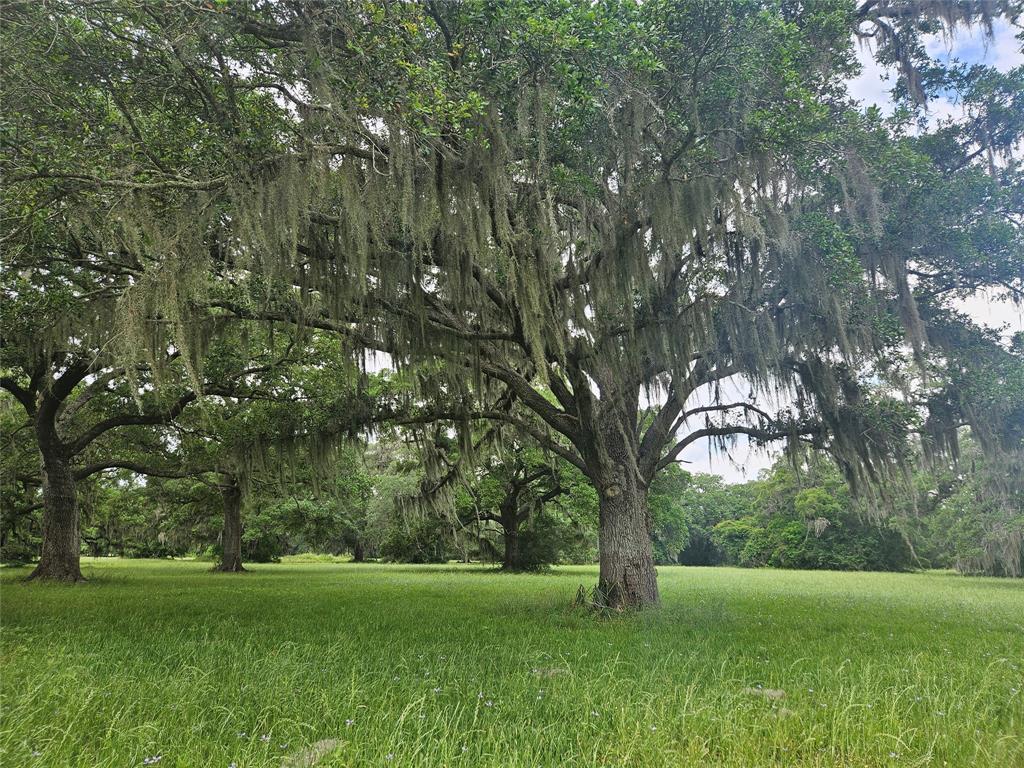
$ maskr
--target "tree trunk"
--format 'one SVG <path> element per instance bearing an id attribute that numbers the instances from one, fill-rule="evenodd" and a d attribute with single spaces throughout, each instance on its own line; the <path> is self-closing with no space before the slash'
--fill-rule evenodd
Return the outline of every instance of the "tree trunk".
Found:
<path id="1" fill-rule="evenodd" d="M 519 522 L 518 516 L 514 515 L 502 518 L 501 523 L 503 529 L 504 545 L 504 555 L 502 569 L 506 571 L 517 571 L 522 569 Z"/>
<path id="2" fill-rule="evenodd" d="M 601 491 L 600 506 L 599 545 L 600 561 L 599 590 L 608 606 L 616 609 L 657 605 L 660 601 L 655 570 L 650 530 L 650 518 L 645 492 L 635 484 L 619 485 L 612 483 Z"/>
<path id="3" fill-rule="evenodd" d="M 30 575 L 29 579 L 66 582 L 70 583 L 84 581 L 80 567 L 80 545 L 76 488 L 72 466 L 67 458 L 40 441 L 40 449 L 43 454 L 42 470 L 43 476 L 43 521 L 41 555 L 39 563 Z"/>
<path id="4" fill-rule="evenodd" d="M 224 527 L 222 537 L 222 561 L 213 569 L 222 572 L 241 572 L 245 570 L 242 565 L 241 545 L 242 525 L 241 519 L 242 497 L 241 490 L 234 484 L 223 488 L 222 492 L 224 507 Z"/>
<path id="5" fill-rule="evenodd" d="M 645 486 L 641 481 L 636 459 L 636 448 L 626 443 L 630 432 L 611 423 L 602 434 L 604 453 L 597 490 L 599 494 L 599 555 L 600 569 L 598 586 L 601 601 L 611 609 L 654 607 L 660 602 L 651 535 L 652 524 Z"/>
<path id="6" fill-rule="evenodd" d="M 361 539 L 356 539 L 353 548 L 353 562 L 357 563 L 361 563 L 365 562 L 365 548 Z"/>

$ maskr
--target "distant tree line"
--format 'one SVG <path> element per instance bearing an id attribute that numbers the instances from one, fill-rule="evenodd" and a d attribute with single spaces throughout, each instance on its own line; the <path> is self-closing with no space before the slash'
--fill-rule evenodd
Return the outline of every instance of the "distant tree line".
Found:
<path id="1" fill-rule="evenodd" d="M 533 571 L 555 564 L 596 562 L 598 504 L 592 490 L 571 464 L 517 447 L 512 454 L 481 453 L 479 472 L 461 480 L 443 505 L 438 502 L 416 449 L 394 433 L 374 443 L 347 446 L 334 458 L 331 477 L 314 484 L 309 471 L 298 470 L 285 479 L 253 487 L 246 493 L 239 547 L 243 562 L 275 562 L 285 555 L 312 554 L 343 556 L 359 563 L 368 560 L 411 563 L 484 562 L 512 571 Z M 994 514 L 983 492 L 984 458 L 969 442 L 962 466 L 915 475 L 889 514 L 879 514 L 852 494 L 843 476 L 827 458 L 796 467 L 784 456 L 755 480 L 730 485 L 716 475 L 688 473 L 677 464 L 661 475 L 649 492 L 654 556 L 659 565 L 768 567 L 806 569 L 899 571 L 926 568 L 955 569 L 966 574 L 1020 576 L 1024 569 L 1021 553 L 993 557 L 992 546 L 1013 546 L 1013 534 L 1024 529 L 1024 503 L 1017 515 Z M 143 479 L 129 469 L 94 476 L 80 488 L 82 554 L 136 558 L 193 557 L 221 563 L 225 545 L 221 487 L 201 477 Z M 41 515 L 37 512 L 3 516 L 1 557 L 7 565 L 33 561 L 40 545 Z M 12 510 L 18 484 L 7 482 L 2 488 Z"/>

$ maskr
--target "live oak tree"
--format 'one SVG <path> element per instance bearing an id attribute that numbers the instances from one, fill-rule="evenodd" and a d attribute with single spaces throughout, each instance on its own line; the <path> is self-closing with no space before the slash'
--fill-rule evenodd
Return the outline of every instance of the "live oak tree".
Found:
<path id="1" fill-rule="evenodd" d="M 522 534 L 531 519 L 543 514 L 544 507 L 569 491 L 562 484 L 557 465 L 541 456 L 532 455 L 530 450 L 520 450 L 504 462 L 495 457 L 482 468 L 486 473 L 481 494 L 487 500 L 480 518 L 499 524 L 503 540 L 503 553 L 502 568 L 507 571 L 518 571 L 542 565 L 523 553 Z"/>
<path id="2" fill-rule="evenodd" d="M 872 398 L 863 384 L 908 344 L 918 350 L 927 343 L 906 270 L 914 252 L 883 243 L 887 203 L 877 192 L 876 145 L 891 137 L 849 110 L 841 80 L 854 67 L 845 38 L 852 23 L 859 29 L 874 12 L 839 6 L 798 13 L 740 4 L 709 8 L 677 3 L 617 7 L 606 16 L 594 9 L 533 14 L 518 6 L 434 16 L 457 82 L 487 101 L 478 121 L 484 144 L 445 129 L 431 142 L 414 142 L 400 124 L 379 125 L 369 146 L 387 149 L 387 182 L 379 182 L 371 161 L 340 163 L 341 176 L 403 226 L 396 232 L 375 221 L 352 221 L 363 210 L 344 201 L 318 201 L 326 227 L 310 227 L 326 274 L 315 289 L 326 296 L 348 271 L 373 275 L 356 312 L 326 311 L 312 321 L 405 360 L 447 359 L 484 393 L 509 392 L 530 415 L 467 411 L 466 417 L 512 422 L 586 473 L 601 495 L 601 589 L 612 606 L 657 602 L 645 493 L 654 475 L 700 438 L 802 439 L 832 450 L 852 481 L 862 486 L 896 479 L 912 412 L 900 400 Z M 739 373 L 760 394 L 786 392 L 794 405 L 772 413 L 751 397 L 728 402 L 716 385 Z M 391 208 L 378 185 L 388 182 L 404 191 Z M 712 388 L 711 404 L 691 404 L 700 388 Z M 301 308 L 283 302 L 272 309 L 285 317 Z M 336 289 L 324 305 L 348 306 Z M 645 400 L 658 402 L 653 417 L 644 420 Z"/>
<path id="3" fill-rule="evenodd" d="M 22 281 L 4 284 L 5 303 L 2 311 L 3 369 L 0 386 L 19 404 L 26 424 L 31 428 L 41 472 L 41 499 L 25 508 L 43 507 L 41 558 L 31 577 L 75 582 L 82 579 L 79 563 L 80 547 L 76 482 L 111 467 L 141 468 L 143 463 L 108 450 L 115 433 L 140 426 L 168 424 L 197 398 L 190 388 L 166 386 L 149 392 L 139 384 L 151 382 L 151 370 L 140 366 L 130 373 L 110 360 L 102 351 L 84 342 L 91 322 L 102 322 L 98 299 L 85 308 L 72 281 L 64 285 L 58 277 L 51 281 Z M 68 329 L 68 322 L 80 323 L 75 331 Z M 152 472 L 175 471 L 149 467 Z"/>
<path id="4" fill-rule="evenodd" d="M 156 468 L 143 457 L 132 460 L 104 449 L 114 433 L 128 428 L 168 424 L 201 395 L 202 385 L 197 365 L 211 326 L 186 326 L 189 320 L 177 311 L 190 290 L 185 269 L 162 284 L 147 282 L 146 261 L 187 255 L 184 238 L 200 244 L 207 233 L 200 227 L 155 243 L 157 230 L 175 217 L 168 214 L 181 197 L 122 218 L 116 211 L 135 183 L 97 190 L 90 173 L 126 164 L 143 175 L 147 166 L 168 174 L 190 162 L 212 171 L 216 157 L 226 157 L 224 131 L 189 114 L 186 94 L 146 78 L 154 73 L 153 60 L 126 62 L 124 56 L 143 55 L 127 38 L 128 24 L 100 14 L 94 29 L 74 12 L 86 7 L 13 5 L 4 8 L 4 100 L 6 107 L 3 160 L 7 182 L 3 194 L 4 243 L 2 340 L 4 390 L 20 404 L 31 423 L 42 461 L 43 491 L 43 505 L 42 557 L 32 577 L 72 581 L 81 580 L 75 481 L 111 466 L 178 474 L 192 469 Z M 257 146 L 270 123 L 241 125 L 251 146 Z M 39 47 L 43 28 L 57 35 L 54 48 Z M 138 64 L 145 75 L 136 81 L 124 75 Z M 200 211 L 190 208 L 189 217 L 203 219 Z M 173 371 L 162 370 L 173 361 Z"/>
<path id="5" fill-rule="evenodd" d="M 161 478 L 200 477 L 214 473 L 224 501 L 225 530 L 224 541 L 230 570 L 240 570 L 241 496 L 261 451 L 243 450 L 251 441 L 261 448 L 302 440 L 304 446 L 315 445 L 319 432 L 308 438 L 311 419 L 269 409 L 306 408 L 298 374 L 320 364 L 315 377 L 331 374 L 330 386 L 320 387 L 324 409 L 330 407 L 330 395 L 353 380 L 323 362 L 313 341 L 300 342 L 304 368 L 288 367 L 296 342 L 278 334 L 276 343 L 261 326 L 247 333 L 221 331 L 214 347 L 205 353 L 204 379 L 195 381 L 172 346 L 148 351 L 153 363 L 127 363 L 109 349 L 118 342 L 114 303 L 124 285 L 91 268 L 52 257 L 43 269 L 4 272 L 4 305 L 0 312 L 4 357 L 0 385 L 21 410 L 21 420 L 12 419 L 12 436 L 29 428 L 39 470 L 19 470 L 27 489 L 39 487 L 42 493 L 27 492 L 25 503 L 16 506 L 17 515 L 43 508 L 41 557 L 30 578 L 81 581 L 77 484 L 97 473 L 115 468 Z M 217 397 L 216 403 L 193 415 L 203 397 Z M 241 435 L 225 428 L 247 420 Z M 330 434 L 335 436 L 342 420 L 332 417 Z M 230 450 L 211 451 L 209 444 L 222 445 L 226 439 Z M 261 417 L 260 430 L 251 425 Z"/>
<path id="6" fill-rule="evenodd" d="M 106 455 L 86 465 L 81 461 L 118 431 L 135 426 L 167 424 L 197 397 L 179 375 L 191 360 L 168 342 L 166 318 L 153 318 L 145 344 L 139 346 L 115 318 L 118 303 L 142 273 L 141 254 L 95 237 L 110 201 L 86 201 L 76 184 L 47 178 L 48 174 L 109 165 L 113 159 L 134 161 L 135 153 L 122 142 L 131 129 L 125 117 L 112 117 L 132 94 L 129 86 L 113 95 L 88 86 L 89 75 L 103 69 L 107 83 L 117 79 L 109 46 L 94 35 L 90 55 L 82 56 L 73 34 L 89 34 L 73 18 L 54 9 L 5 6 L 3 23 L 5 123 L 3 129 L 4 187 L 1 200 L 4 231 L 2 337 L 4 390 L 19 403 L 32 427 L 42 466 L 43 523 L 42 556 L 33 577 L 71 581 L 81 580 L 75 482 L 113 457 Z M 43 55 L 28 15 L 40 13 L 71 33 L 50 56 Z M 164 135 L 139 152 L 140 157 L 171 147 L 195 146 L 195 137 Z M 175 367 L 158 391 L 150 391 L 164 364 Z M 142 124 L 148 129 L 153 116 L 150 110 Z M 140 123 L 128 117 L 137 132 Z"/>
<path id="7" fill-rule="evenodd" d="M 898 479 L 914 411 L 904 398 L 877 396 L 867 387 L 910 351 L 923 367 L 930 340 L 913 275 L 927 232 L 900 234 L 891 168 L 929 168 L 936 163 L 918 144 L 852 109 L 843 83 L 856 69 L 851 37 L 874 36 L 880 56 L 899 65 L 908 94 L 918 101 L 929 94 L 921 70 L 921 34 L 1016 11 L 1012 2 L 782 3 L 663 1 L 642 3 L 290 4 L 261 3 L 117 9 L 70 2 L 53 11 L 17 8 L 26 36 L 16 50 L 41 57 L 64 83 L 108 107 L 96 117 L 108 131 L 82 147 L 91 168 L 69 155 L 47 163 L 35 113 L 25 110 L 31 140 L 18 144 L 16 195 L 59 189 L 68 214 L 89 224 L 101 260 L 128 253 L 146 275 L 120 308 L 133 338 L 144 338 L 147 317 L 173 318 L 184 348 L 195 348 L 184 319 L 203 313 L 320 329 L 341 336 L 350 349 L 386 351 L 397 366 L 443 364 L 447 391 L 464 393 L 462 419 L 509 423 L 584 472 L 600 496 L 600 591 L 614 608 L 658 602 L 646 493 L 655 475 L 700 439 L 808 442 L 831 451 L 853 484 L 866 488 Z M 227 301 L 210 283 L 248 284 L 246 299 Z M 132 162 L 115 157 L 113 134 L 127 138 Z M 165 131 L 157 118 L 168 116 L 157 93 L 167 93 L 175 111 Z M 974 287 L 999 284 L 995 271 L 981 270 Z M 82 68 L 75 46 L 95 53 Z M 727 395 L 737 376 L 746 396 Z"/>
<path id="8" fill-rule="evenodd" d="M 513 427 L 490 426 L 474 439 L 467 457 L 459 453 L 467 448 L 448 436 L 458 434 L 454 426 L 436 422 L 429 452 L 434 454 L 431 462 L 440 462 L 443 472 L 439 478 L 430 472 L 421 485 L 421 499 L 439 515 L 456 516 L 463 527 L 472 525 L 500 533 L 502 569 L 511 572 L 532 570 L 549 565 L 557 560 L 565 539 L 579 538 L 577 534 L 587 528 L 593 516 L 586 488 L 586 479 L 578 469 L 553 452 L 538 447 L 530 436 L 518 434 Z"/>
<path id="9" fill-rule="evenodd" d="M 221 556 L 215 571 L 243 572 L 243 511 L 253 503 L 295 493 L 323 496 L 325 504 L 346 494 L 341 481 L 333 476 L 344 466 L 337 463 L 340 449 L 357 442 L 360 435 L 388 410 L 390 401 L 379 382 L 363 374 L 338 350 L 336 340 L 315 331 L 293 336 L 248 323 L 233 323 L 219 332 L 203 357 L 202 405 L 174 422 L 175 454 L 181 468 L 193 475 L 212 474 L 222 500 L 223 526 L 220 542 Z M 340 452 L 343 461 L 351 450 Z"/>
<path id="10" fill-rule="evenodd" d="M 20 514 L 43 508 L 41 558 L 30 578 L 81 581 L 78 494 L 79 483 L 102 471 L 118 469 L 156 478 L 201 477 L 215 471 L 220 477 L 225 500 L 225 519 L 238 525 L 239 493 L 237 475 L 211 462 L 187 455 L 174 421 L 191 415 L 184 411 L 201 399 L 187 381 L 172 387 L 168 380 L 175 371 L 173 366 L 162 373 L 164 380 L 154 388 L 151 371 L 142 366 L 129 373 L 99 353 L 66 348 L 50 350 L 48 354 L 30 346 L 6 344 L 4 388 L 22 406 L 23 424 L 31 428 L 39 461 L 41 480 L 41 499 L 21 507 Z M 237 379 L 255 372 L 249 368 L 216 385 L 206 381 L 206 392 L 246 400 L 252 396 L 251 384 L 240 390 Z M 27 334 L 19 340 L 27 345 L 41 342 L 37 336 Z M 179 383 L 187 378 L 177 369 Z M 16 302 L 9 294 L 10 307 Z"/>

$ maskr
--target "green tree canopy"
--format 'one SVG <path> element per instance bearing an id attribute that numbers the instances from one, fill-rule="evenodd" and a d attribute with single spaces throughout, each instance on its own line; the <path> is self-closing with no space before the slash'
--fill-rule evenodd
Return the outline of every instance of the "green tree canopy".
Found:
<path id="1" fill-rule="evenodd" d="M 943 74 L 923 58 L 922 35 L 1019 11 L 1013 2 L 789 2 L 664 0 L 613 3 L 313 4 L 106 5 L 69 1 L 56 6 L 17 5 L 8 13 L 16 79 L 9 159 L 18 232 L 29 233 L 41 210 L 61 252 L 71 240 L 91 260 L 130 274 L 116 302 L 125 337 L 143 349 L 153 317 L 166 318 L 186 359 L 200 368 L 203 317 L 283 323 L 337 334 L 354 356 L 369 348 L 390 354 L 393 364 L 433 369 L 420 399 L 459 405 L 461 421 L 508 422 L 585 473 L 600 498 L 601 592 L 613 607 L 657 603 L 647 491 L 654 478 L 698 439 L 780 441 L 830 450 L 857 491 L 897 481 L 909 456 L 908 435 L 921 415 L 914 400 L 871 385 L 895 371 L 941 364 L 929 322 L 950 315 L 928 285 L 939 271 L 1003 290 L 1020 291 L 1011 253 L 1020 253 L 1019 194 L 993 159 L 1021 133 L 1012 111 L 1016 81 L 962 78 L 999 131 L 948 130 L 942 151 L 851 105 L 844 83 L 856 70 L 853 37 L 874 36 L 879 57 L 898 64 L 909 103 L 924 101 Z M 751 391 L 738 401 L 723 396 L 722 382 L 741 374 Z M 43 79 L 55 98 L 29 101 L 25 85 Z M 957 206 L 935 220 L 942 196 L 962 187 Z M 47 258 L 24 246 L 28 269 Z M 48 137 L 70 139 L 51 159 Z M 96 133 L 71 140 L 82 118 Z M 926 377 L 905 374 L 899 383 L 910 390 Z"/>

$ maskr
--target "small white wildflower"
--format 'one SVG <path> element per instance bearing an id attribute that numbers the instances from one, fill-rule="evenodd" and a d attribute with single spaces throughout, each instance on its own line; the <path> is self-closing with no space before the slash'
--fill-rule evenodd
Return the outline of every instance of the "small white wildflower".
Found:
<path id="1" fill-rule="evenodd" d="M 284 743 L 279 745 L 280 749 L 284 750 L 288 748 L 289 744 L 288 743 Z"/>
<path id="2" fill-rule="evenodd" d="M 41 751 L 37 750 L 32 750 L 31 755 L 33 757 L 38 757 L 42 755 Z"/>
<path id="3" fill-rule="evenodd" d="M 492 700 L 488 700 L 486 701 L 485 702 L 485 706 L 488 707 L 493 707 L 493 702 Z"/>
<path id="4" fill-rule="evenodd" d="M 243 731 L 238 733 L 238 738 L 243 739 L 249 738 L 248 737 L 248 733 Z"/>
<path id="5" fill-rule="evenodd" d="M 392 753 L 388 753 L 385 758 L 385 759 L 389 761 L 393 760 L 394 756 L 394 754 Z"/>
<path id="6" fill-rule="evenodd" d="M 346 727 L 350 727 L 354 724 L 354 720 L 352 719 L 346 719 L 345 722 Z"/>
<path id="7" fill-rule="evenodd" d="M 599 712 L 595 710 L 592 710 L 590 714 L 594 717 L 599 717 Z"/>
<path id="8" fill-rule="evenodd" d="M 462 745 L 461 751 L 464 753 L 468 751 L 468 746 L 464 744 L 465 745 Z"/>
<path id="9" fill-rule="evenodd" d="M 142 765 L 146 766 L 158 764 L 162 759 L 162 755 L 158 754 L 157 755 L 146 757 L 143 760 Z"/>
<path id="10" fill-rule="evenodd" d="M 266 743 L 270 741 L 270 737 L 269 734 L 264 734 L 260 736 L 260 741 Z"/>
<path id="11" fill-rule="evenodd" d="M 651 724 L 650 729 L 652 732 L 656 732 L 657 728 L 657 726 L 656 725 L 652 725 Z"/>
<path id="12" fill-rule="evenodd" d="M 441 692 L 441 688 L 440 687 L 436 687 L 432 689 L 434 694 L 438 694 Z"/>

